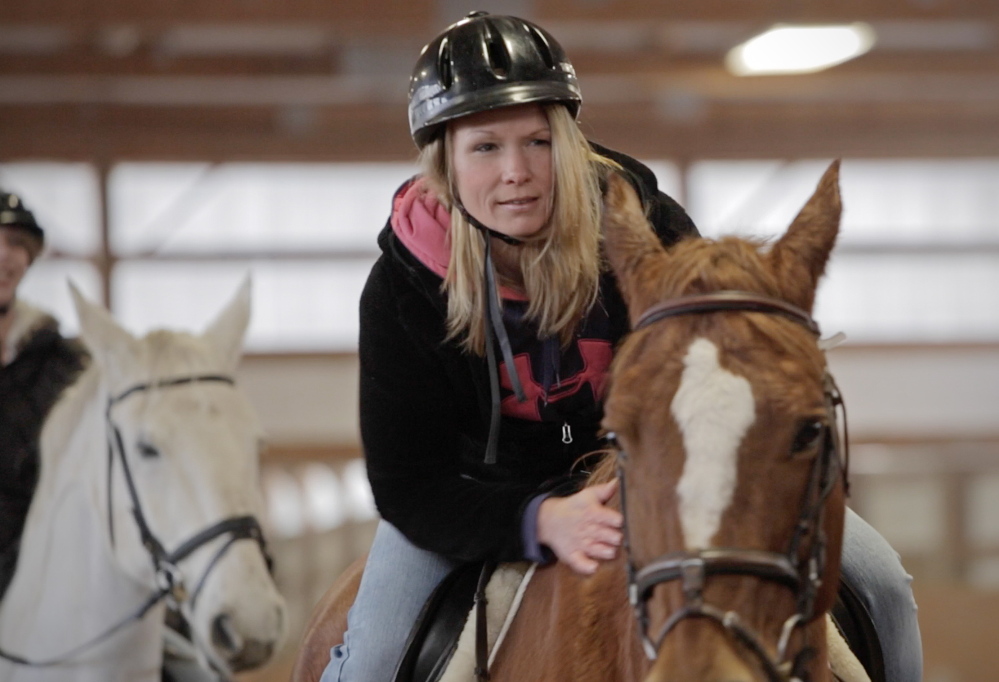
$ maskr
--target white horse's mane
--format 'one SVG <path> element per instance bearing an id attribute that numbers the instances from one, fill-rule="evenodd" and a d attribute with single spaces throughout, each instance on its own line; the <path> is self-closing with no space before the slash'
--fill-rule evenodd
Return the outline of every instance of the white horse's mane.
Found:
<path id="1" fill-rule="evenodd" d="M 46 471 L 51 471 L 56 467 L 58 459 L 70 451 L 69 442 L 75 430 L 83 420 L 85 411 L 95 397 L 100 384 L 101 376 L 98 368 L 91 363 L 74 384 L 67 388 L 51 410 L 42 430 L 40 451 L 42 455 L 41 471 L 43 476 Z"/>

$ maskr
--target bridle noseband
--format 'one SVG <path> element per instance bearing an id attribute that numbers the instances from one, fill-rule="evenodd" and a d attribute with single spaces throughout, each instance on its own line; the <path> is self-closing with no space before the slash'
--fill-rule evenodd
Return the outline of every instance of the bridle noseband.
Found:
<path id="1" fill-rule="evenodd" d="M 840 478 L 848 491 L 848 452 L 846 444 L 845 410 L 841 396 L 830 374 L 826 373 L 824 380 L 825 403 L 829 421 L 821 450 L 812 467 L 801 510 L 790 545 L 785 553 L 738 548 L 715 548 L 667 553 L 638 570 L 634 564 L 628 531 L 624 464 L 629 457 L 612 432 L 606 437 L 616 451 L 627 570 L 629 599 L 637 618 L 642 645 L 647 657 L 654 662 L 667 635 L 682 621 L 689 618 L 704 618 L 714 621 L 756 656 L 771 682 L 803 679 L 805 665 L 815 651 L 804 646 L 793 661 L 788 660 L 788 647 L 792 633 L 815 617 L 815 601 L 822 581 L 826 560 L 826 541 L 823 525 L 825 502 Z M 704 601 L 703 592 L 707 578 L 719 575 L 738 575 L 756 577 L 783 585 L 795 593 L 797 611 L 784 622 L 778 642 L 776 659 L 768 653 L 760 637 L 744 624 L 736 612 L 723 610 Z M 634 327 L 636 332 L 664 319 L 680 315 L 720 312 L 755 312 L 780 315 L 801 325 L 814 335 L 819 336 L 819 327 L 808 313 L 784 301 L 762 295 L 739 291 L 722 291 L 673 299 L 654 305 L 640 316 Z M 649 634 L 648 602 L 657 585 L 679 580 L 684 604 L 670 615 L 654 639 Z M 844 436 L 840 437 L 836 419 L 837 409 L 843 414 Z M 804 559 L 799 556 L 804 543 L 810 539 Z"/>
<path id="2" fill-rule="evenodd" d="M 139 608 L 97 636 L 59 656 L 43 660 L 32 660 L 0 650 L 0 657 L 14 663 L 35 667 L 59 665 L 70 661 L 108 639 L 124 627 L 140 619 L 159 602 L 166 601 L 190 626 L 191 614 L 210 573 L 228 550 L 235 542 L 246 539 L 255 541 L 259 546 L 269 570 L 273 570 L 273 561 L 267 549 L 261 526 L 256 517 L 248 515 L 225 518 L 196 533 L 172 551 L 167 551 L 147 522 L 125 451 L 122 435 L 111 415 L 112 408 L 134 394 L 154 389 L 167 388 L 205 382 L 220 382 L 231 386 L 236 384 L 231 377 L 223 375 L 196 375 L 165 379 L 135 385 L 109 398 L 105 412 L 108 446 L 107 498 L 109 531 L 112 548 L 115 544 L 112 497 L 112 476 L 116 453 L 121 464 L 126 485 L 132 505 L 132 514 L 139 532 L 142 544 L 151 558 L 157 587 Z M 204 545 L 221 536 L 228 538 L 211 558 L 192 592 L 189 592 L 178 564 Z M 227 672 L 225 665 L 208 651 L 202 651 L 216 668 L 220 667 Z"/>

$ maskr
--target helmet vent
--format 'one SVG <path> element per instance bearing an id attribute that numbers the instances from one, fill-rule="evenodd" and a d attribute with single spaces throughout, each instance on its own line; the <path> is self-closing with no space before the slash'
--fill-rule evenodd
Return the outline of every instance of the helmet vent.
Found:
<path id="1" fill-rule="evenodd" d="M 484 23 L 484 41 L 490 69 L 496 78 L 503 80 L 509 76 L 511 60 L 508 50 L 501 33 L 496 30 L 491 21 L 487 20 Z"/>
<path id="2" fill-rule="evenodd" d="M 450 41 L 446 38 L 441 43 L 439 48 L 437 64 L 440 84 L 445 90 L 450 89 L 453 83 L 453 77 Z"/>
<path id="3" fill-rule="evenodd" d="M 546 66 L 551 69 L 557 68 L 553 56 L 551 47 L 548 41 L 535 27 L 528 25 L 527 28 L 530 35 L 537 47 L 538 51 Z"/>
<path id="4" fill-rule="evenodd" d="M 408 114 L 411 134 L 415 143 L 421 149 L 438 137 L 450 121 L 480 112 L 525 103 L 562 103 L 573 116 L 577 116 L 581 102 L 579 86 L 573 68 L 560 44 L 550 33 L 526 20 L 515 17 L 475 13 L 449 27 L 423 48 L 410 78 Z"/>

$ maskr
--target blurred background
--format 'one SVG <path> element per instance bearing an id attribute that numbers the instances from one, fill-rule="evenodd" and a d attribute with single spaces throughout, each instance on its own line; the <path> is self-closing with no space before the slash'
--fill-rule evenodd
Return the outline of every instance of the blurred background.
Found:
<path id="1" fill-rule="evenodd" d="M 49 234 L 49 249 L 22 285 L 22 296 L 55 312 L 71 333 L 77 328 L 65 282 L 71 280 L 136 333 L 160 326 L 197 329 L 208 323 L 249 271 L 254 279 L 254 317 L 239 377 L 270 433 L 262 477 L 279 582 L 290 602 L 293 627 L 287 645 L 272 665 L 246 680 L 286 679 L 307 614 L 334 577 L 368 546 L 375 519 L 357 437 L 357 302 L 394 189 L 416 170 L 406 117 L 407 80 L 420 47 L 473 8 L 519 15 L 542 24 L 564 45 L 579 74 L 584 100 L 580 122 L 590 139 L 638 157 L 655 169 L 663 189 L 685 205 L 703 232 L 772 235 L 783 231 L 832 158 L 843 158 L 844 226 L 815 310 L 826 336 L 842 330 L 848 337 L 829 357 L 848 404 L 854 488 L 851 504 L 892 542 L 915 577 L 928 682 L 991 680 L 999 662 L 999 367 L 999 5 L 993 0 L 671 0 L 379 0 L 244 0 L 240 2 L 161 0 L 0 1 L 0 187 L 20 193 Z M 857 31 L 860 55 L 810 73 L 739 75 L 731 50 L 773 26 L 848 24 Z"/>

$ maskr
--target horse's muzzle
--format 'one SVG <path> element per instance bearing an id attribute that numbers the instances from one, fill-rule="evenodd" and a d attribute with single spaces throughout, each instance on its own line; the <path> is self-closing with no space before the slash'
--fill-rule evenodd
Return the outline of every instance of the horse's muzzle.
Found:
<path id="1" fill-rule="evenodd" d="M 216 617 L 212 624 L 211 636 L 213 645 L 222 653 L 229 667 L 235 672 L 257 668 L 269 660 L 274 651 L 275 642 L 244 638 L 234 629 L 230 615 L 224 614 Z"/>

